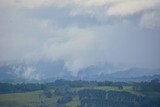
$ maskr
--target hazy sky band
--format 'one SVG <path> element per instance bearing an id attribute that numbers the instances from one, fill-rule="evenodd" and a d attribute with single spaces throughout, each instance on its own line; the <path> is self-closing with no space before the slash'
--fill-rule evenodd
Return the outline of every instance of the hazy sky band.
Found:
<path id="1" fill-rule="evenodd" d="M 4 62 L 23 61 L 21 60 L 30 61 L 46 60 L 59 61 L 64 61 L 65 67 L 69 70 L 75 73 L 82 69 L 91 65 L 95 65 L 106 62 L 117 64 L 121 64 L 138 67 L 149 68 L 160 68 L 160 0 L 89 0 L 0 0 L 0 62 Z"/>

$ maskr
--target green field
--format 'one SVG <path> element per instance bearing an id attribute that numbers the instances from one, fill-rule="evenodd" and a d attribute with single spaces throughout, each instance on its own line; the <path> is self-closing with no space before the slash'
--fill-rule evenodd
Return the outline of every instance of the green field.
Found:
<path id="1" fill-rule="evenodd" d="M 53 96 L 55 97 L 49 98 L 45 97 L 42 93 L 42 91 L 37 91 L 33 92 L 20 93 L 4 94 L 0 94 L 0 107 L 38 107 L 48 105 L 46 106 L 55 105 L 58 98 L 60 97 L 56 96 Z"/>
<path id="2" fill-rule="evenodd" d="M 0 107 L 160 107 L 160 85 L 159 81 L 155 80 L 151 81 L 152 82 L 130 83 L 110 82 L 106 81 L 102 82 L 89 81 L 72 81 L 58 80 L 57 82 L 53 83 L 38 84 L 38 83 L 32 84 L 23 84 L 25 83 L 20 84 L 0 83 Z"/>
<path id="3" fill-rule="evenodd" d="M 16 93 L 4 94 L 0 94 L 0 107 L 60 107 L 63 105 L 58 105 L 57 102 L 58 99 L 62 97 L 60 96 L 54 95 L 54 90 L 52 90 L 53 97 L 49 98 L 44 95 L 42 90 L 39 91 L 28 92 L 22 93 Z M 109 91 L 109 90 L 118 91 L 127 91 L 132 93 L 136 93 L 132 91 L 132 87 L 128 86 L 123 86 L 125 87 L 121 90 L 116 87 L 108 86 L 101 86 L 99 87 L 86 87 L 74 88 L 70 89 L 73 91 L 77 91 L 87 89 L 95 89 Z M 75 107 L 79 104 L 79 100 L 78 96 L 74 96 L 76 97 L 73 97 L 72 101 L 69 102 L 65 104 L 68 107 Z"/>

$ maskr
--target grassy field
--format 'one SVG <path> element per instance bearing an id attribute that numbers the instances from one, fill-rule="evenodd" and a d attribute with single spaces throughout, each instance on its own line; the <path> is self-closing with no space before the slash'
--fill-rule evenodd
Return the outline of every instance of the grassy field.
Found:
<path id="1" fill-rule="evenodd" d="M 0 107 L 36 107 L 47 106 L 56 105 L 57 100 L 59 97 L 60 96 L 55 96 L 51 98 L 49 98 L 45 97 L 42 93 L 42 91 L 35 91 L 35 92 L 19 93 L 4 94 L 0 94 Z"/>
<path id="2" fill-rule="evenodd" d="M 46 98 L 48 97 L 44 96 L 43 91 L 32 91 L 34 92 L 18 93 L 2 94 L 0 94 L 0 107 L 63 107 L 62 105 L 58 105 L 57 102 L 57 100 L 62 96 L 57 96 L 53 94 L 54 95 L 50 98 Z M 102 86 L 96 87 L 96 86 L 94 87 L 86 87 L 74 88 L 70 89 L 73 91 L 77 91 L 85 89 L 95 89 L 109 91 L 109 90 L 118 91 L 126 91 L 131 93 L 134 94 L 141 95 L 138 93 L 133 91 L 131 86 L 124 86 L 123 89 L 118 89 L 117 87 L 111 86 Z M 78 96 L 74 96 L 76 97 L 73 97 L 72 101 L 69 102 L 65 104 L 68 107 L 77 107 L 78 103 L 79 105 L 79 100 Z M 51 91 L 54 93 L 54 90 Z"/>
<path id="3" fill-rule="evenodd" d="M 74 97 L 73 100 L 66 104 L 68 107 L 77 107 L 79 104 L 79 98 L 78 97 Z"/>

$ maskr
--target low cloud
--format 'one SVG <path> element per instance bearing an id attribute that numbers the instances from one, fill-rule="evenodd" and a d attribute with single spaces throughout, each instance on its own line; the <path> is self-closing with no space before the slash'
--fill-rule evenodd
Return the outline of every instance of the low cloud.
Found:
<path id="1" fill-rule="evenodd" d="M 129 20 L 133 20 L 129 17 L 133 16 L 134 18 L 137 14 L 139 16 L 138 19 L 139 20 L 144 19 L 140 17 L 146 17 L 143 15 L 148 14 L 148 12 L 160 11 L 160 1 L 158 0 L 133 0 L 89 0 L 66 0 L 42 0 L 12 0 L 9 2 L 5 0 L 1 0 L 3 1 L 0 1 L 1 8 L 5 7 L 3 8 L 7 9 L 9 8 L 14 9 L 20 9 L 24 10 L 29 9 L 29 10 L 40 9 L 44 9 L 48 7 L 52 7 L 56 9 L 58 8 L 63 9 L 69 9 L 68 15 L 69 17 L 73 17 L 77 16 L 78 17 L 87 16 L 91 18 L 96 18 L 98 22 L 102 23 L 109 19 L 110 22 L 113 17 L 114 17 L 118 18 L 121 22 L 121 17 L 124 17 L 128 19 Z M 155 27 L 159 27 L 159 25 L 157 26 L 152 26 Z M 112 18 L 109 18 L 107 17 L 111 17 Z"/>
<path id="2" fill-rule="evenodd" d="M 140 13 L 140 12 L 144 12 L 150 10 L 154 10 L 158 9 L 160 5 L 160 1 L 158 0 L 133 0 L 135 1 L 131 0 L 123 0 L 122 2 L 118 2 L 110 6 L 108 10 L 107 9 L 107 14 L 111 16 L 113 15 L 114 16 L 128 16 Z"/>
<path id="3" fill-rule="evenodd" d="M 133 66 L 140 67 L 158 68 L 160 63 L 160 53 L 159 49 L 160 45 L 160 41 L 159 30 L 155 29 L 160 27 L 159 8 L 160 3 L 159 0 L 133 0 L 135 1 L 127 0 L 110 0 L 112 1 L 104 0 L 72 0 L 68 1 L 60 0 L 61 1 L 53 0 L 12 0 L 9 2 L 5 0 L 1 0 L 0 3 L 1 7 L 0 8 L 0 24 L 3 26 L 0 26 L 0 62 L 7 62 L 22 61 L 24 60 L 29 62 L 41 60 L 63 61 L 65 67 L 74 74 L 76 75 L 78 71 L 89 66 L 107 62 L 112 63 L 123 63 L 127 65 Z M 36 71 L 36 69 L 28 68 L 24 74 L 26 77 Z M 67 22 L 67 25 L 61 24 L 63 22 Z M 91 19 L 95 19 L 91 21 Z"/>
<path id="4" fill-rule="evenodd" d="M 36 67 L 32 66 L 25 65 L 19 64 L 21 65 L 15 65 L 10 68 L 14 71 L 11 72 L 15 72 L 14 73 L 18 78 L 32 80 L 38 80 L 42 77 L 40 77 L 40 73 L 37 72 Z"/>
<path id="5" fill-rule="evenodd" d="M 160 26 L 160 11 L 152 11 L 154 12 L 149 12 L 145 14 L 141 17 L 140 24 L 140 26 L 148 28 L 159 28 Z"/>

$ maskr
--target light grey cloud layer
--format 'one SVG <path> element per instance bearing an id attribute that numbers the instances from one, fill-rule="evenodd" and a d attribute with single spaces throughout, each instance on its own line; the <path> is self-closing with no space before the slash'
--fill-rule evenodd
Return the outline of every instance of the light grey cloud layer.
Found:
<path id="1" fill-rule="evenodd" d="M 79 70 L 89 66 L 107 62 L 118 64 L 122 63 L 131 66 L 141 67 L 148 68 L 160 68 L 160 49 L 159 51 L 160 43 L 160 0 L 88 0 L 9 0 L 11 1 L 4 0 L 0 0 L 0 62 L 6 62 L 21 61 L 23 60 L 31 62 L 45 59 L 56 61 L 64 61 L 65 67 L 75 75 Z M 28 69 L 28 73 L 32 73 L 35 69 Z M 28 75 L 26 72 L 26 76 Z"/>

